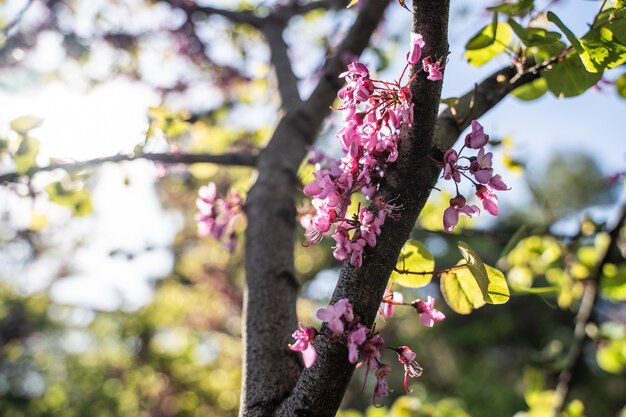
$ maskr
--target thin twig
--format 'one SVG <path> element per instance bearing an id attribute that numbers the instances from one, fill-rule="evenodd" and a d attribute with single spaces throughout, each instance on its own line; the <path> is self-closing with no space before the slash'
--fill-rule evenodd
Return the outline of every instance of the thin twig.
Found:
<path id="1" fill-rule="evenodd" d="M 223 165 L 255 167 L 257 159 L 257 153 L 241 153 L 209 154 L 180 154 L 162 153 L 122 154 L 83 161 L 51 164 L 46 166 L 34 167 L 26 173 L 22 174 L 15 172 L 8 173 L 0 176 L 0 183 L 14 182 L 23 177 L 30 177 L 40 172 L 52 171 L 58 169 L 62 169 L 68 171 L 75 171 L 90 167 L 97 166 L 109 162 L 114 162 L 114 163 L 141 159 L 168 164 L 179 164 L 212 163 Z"/>
<path id="2" fill-rule="evenodd" d="M 611 253 L 617 246 L 621 229 L 626 221 L 626 203 L 624 203 L 620 210 L 620 215 L 619 219 L 615 225 L 609 232 L 610 242 L 602 258 L 594 270 L 590 273 L 585 282 L 585 286 L 580 306 L 575 319 L 574 339 L 570 348 L 565 366 L 559 375 L 556 390 L 554 414 L 555 417 L 559 415 L 563 408 L 569 392 L 574 370 L 582 358 L 582 349 L 586 336 L 586 326 L 590 321 L 593 310 L 598 297 L 598 288 L 602 275 L 603 267 L 609 262 Z"/>
<path id="3" fill-rule="evenodd" d="M 33 0 L 28 0 L 24 6 L 19 11 L 15 16 L 13 20 L 3 27 L 0 32 L 5 36 L 8 36 L 9 33 L 12 28 L 19 23 L 25 13 L 33 2 Z"/>

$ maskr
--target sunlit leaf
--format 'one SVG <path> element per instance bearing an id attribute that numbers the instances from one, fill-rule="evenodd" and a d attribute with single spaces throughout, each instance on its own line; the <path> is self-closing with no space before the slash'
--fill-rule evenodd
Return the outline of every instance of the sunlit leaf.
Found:
<path id="1" fill-rule="evenodd" d="M 586 69 L 591 72 L 601 72 L 606 69 L 614 68 L 626 62 L 626 10 L 609 9 L 602 12 L 599 16 L 596 22 L 596 26 L 579 40 L 584 50 L 580 53 L 581 59 Z"/>
<path id="2" fill-rule="evenodd" d="M 557 97 L 571 97 L 579 95 L 583 93 L 596 84 L 602 76 L 602 72 L 591 73 L 586 70 L 578 54 L 570 54 L 564 59 L 543 72 L 541 76 L 545 78 L 549 90 Z"/>
<path id="3" fill-rule="evenodd" d="M 468 268 L 477 282 L 485 302 L 492 304 L 502 304 L 507 302 L 510 297 L 509 290 L 503 273 L 495 268 L 484 264 L 475 252 L 465 243 L 459 240 L 458 247 L 467 264 Z"/>
<path id="4" fill-rule="evenodd" d="M 626 265 L 617 266 L 617 265 L 608 263 L 603 266 L 602 275 L 600 282 L 600 290 L 602 295 L 614 302 L 626 301 Z"/>
<path id="5" fill-rule="evenodd" d="M 468 268 L 459 268 L 442 273 L 440 277 L 440 288 L 444 299 L 450 308 L 459 314 L 469 314 L 475 309 L 482 307 L 486 304 L 480 288 L 475 278 Z M 465 263 L 460 260 L 459 264 Z"/>
<path id="6" fill-rule="evenodd" d="M 42 125 L 43 119 L 35 116 L 29 115 L 25 115 L 15 119 L 10 122 L 10 128 L 14 131 L 21 135 L 26 135 L 29 131 L 34 129 Z"/>
<path id="7" fill-rule="evenodd" d="M 476 66 L 480 66 L 491 60 L 492 58 L 506 50 L 512 40 L 512 30 L 508 23 L 504 22 L 498 22 L 496 28 L 493 22 L 486 26 L 473 37 L 466 45 L 466 50 L 465 57 L 470 64 Z"/>
<path id="8" fill-rule="evenodd" d="M 347 8 L 349 8 L 353 6 L 359 2 L 361 0 L 351 0 L 349 4 L 348 3 Z"/>
<path id="9" fill-rule="evenodd" d="M 565 35 L 568 40 L 574 48 L 578 53 L 583 53 L 583 48 L 578 38 L 560 19 L 557 15 L 552 12 L 547 12 L 547 19 L 551 22 L 555 24 Z"/>
<path id="10" fill-rule="evenodd" d="M 503 13 L 510 16 L 522 16 L 526 15 L 533 10 L 534 0 L 520 0 L 515 3 L 506 3 L 490 7 L 486 10 L 493 11 Z"/>
<path id="11" fill-rule="evenodd" d="M 529 83 L 527 83 L 513 90 L 512 95 L 521 100 L 526 101 L 531 101 L 539 98 L 545 94 L 549 90 L 545 79 L 541 77 Z"/>
<path id="12" fill-rule="evenodd" d="M 93 208 L 90 194 L 83 184 L 79 182 L 59 181 L 49 184 L 46 188 L 49 200 L 54 203 L 63 206 L 71 208 L 76 216 L 83 216 L 92 212 Z"/>
<path id="13" fill-rule="evenodd" d="M 513 19 L 509 19 L 508 22 L 514 32 L 523 44 L 528 47 L 548 44 L 556 42 L 561 38 L 561 34 L 557 32 L 552 32 L 542 28 L 531 27 L 527 28 L 522 27 L 518 22 Z"/>
<path id="14" fill-rule="evenodd" d="M 19 174 L 27 173 L 30 169 L 36 166 L 36 161 L 39 150 L 40 144 L 39 140 L 28 136 L 24 136 L 21 141 L 19 146 L 14 156 L 16 167 L 16 172 Z"/>
<path id="15" fill-rule="evenodd" d="M 607 372 L 615 374 L 619 374 L 626 370 L 626 339 L 620 339 L 616 340 L 612 340 L 605 344 L 601 345 L 596 354 L 596 359 L 600 368 Z"/>
<path id="16" fill-rule="evenodd" d="M 409 240 L 404 246 L 397 261 L 396 268 L 399 270 L 415 272 L 433 272 L 435 265 L 434 257 L 422 242 L 414 240 Z M 432 273 L 422 275 L 420 274 L 404 274 L 394 271 L 391 276 L 392 280 L 402 286 L 415 288 L 427 285 L 432 279 Z"/>

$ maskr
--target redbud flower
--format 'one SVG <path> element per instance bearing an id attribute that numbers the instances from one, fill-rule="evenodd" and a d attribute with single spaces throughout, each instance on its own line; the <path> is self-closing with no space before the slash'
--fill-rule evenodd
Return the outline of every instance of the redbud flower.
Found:
<path id="1" fill-rule="evenodd" d="M 355 364 L 358 360 L 358 347 L 363 344 L 366 340 L 368 331 L 368 328 L 362 325 L 358 325 L 356 329 L 351 331 L 348 335 L 347 341 L 347 345 L 349 354 L 349 362 Z"/>
<path id="2" fill-rule="evenodd" d="M 428 74 L 427 79 L 433 81 L 442 80 L 442 75 L 441 71 L 442 69 L 440 61 L 433 62 L 431 57 L 429 56 L 422 60 L 424 72 L 425 70 Z"/>
<path id="3" fill-rule="evenodd" d="M 317 354 L 313 345 L 316 335 L 316 330 L 312 327 L 305 327 L 302 323 L 298 323 L 299 330 L 297 330 L 293 333 L 292 337 L 297 340 L 293 345 L 289 344 L 290 349 L 297 352 L 301 352 L 305 367 L 310 368 L 315 362 Z"/>
<path id="4" fill-rule="evenodd" d="M 407 55 L 407 60 L 409 64 L 414 65 L 418 62 L 421 56 L 422 49 L 425 45 L 422 35 L 412 32 L 410 34 L 410 50 Z"/>
<path id="5" fill-rule="evenodd" d="M 423 370 L 419 364 L 415 361 L 416 353 L 411 350 L 408 346 L 401 346 L 400 348 L 394 349 L 398 354 L 398 358 L 399 362 L 403 364 L 405 368 L 404 387 L 406 392 L 409 393 L 408 384 L 408 377 L 417 377 L 421 376 Z"/>
<path id="6" fill-rule="evenodd" d="M 490 180 L 488 184 L 492 189 L 500 191 L 510 190 L 510 189 L 502 180 L 501 176 L 499 175 L 494 175 Z"/>
<path id="7" fill-rule="evenodd" d="M 419 315 L 419 318 L 422 324 L 427 327 L 433 327 L 434 322 L 440 322 L 444 320 L 446 316 L 441 312 L 434 308 L 435 299 L 429 295 L 426 302 L 422 300 L 417 300 L 412 303 Z"/>
<path id="8" fill-rule="evenodd" d="M 458 160 L 458 153 L 452 148 L 447 150 L 444 154 L 444 161 L 443 178 L 447 180 L 452 179 L 458 183 L 461 181 L 461 176 L 460 171 L 457 164 Z"/>
<path id="9" fill-rule="evenodd" d="M 474 120 L 471 123 L 471 127 L 472 131 L 466 136 L 465 141 L 465 146 L 472 149 L 477 149 L 481 148 L 485 146 L 489 140 L 489 136 L 484 133 L 483 127 L 478 121 Z"/>
<path id="10" fill-rule="evenodd" d="M 394 305 L 392 302 L 399 303 L 403 303 L 403 297 L 402 293 L 390 290 L 391 289 L 386 289 L 383 297 L 383 301 L 379 310 L 383 318 L 388 318 L 392 316 L 394 311 Z M 391 302 L 384 302 L 386 301 L 391 301 Z"/>
<path id="11" fill-rule="evenodd" d="M 327 322 L 328 328 L 338 334 L 343 334 L 345 327 L 343 319 L 349 323 L 349 322 L 353 321 L 354 317 L 352 307 L 347 298 L 344 298 L 331 305 L 326 308 L 321 308 L 316 312 L 316 317 L 321 320 Z"/>
<path id="12" fill-rule="evenodd" d="M 374 391 L 374 403 L 376 406 L 376 398 L 384 397 L 388 395 L 388 384 L 385 378 L 391 374 L 392 370 L 391 366 L 387 364 L 380 364 L 375 374 L 377 379 L 376 384 Z"/>
<path id="13" fill-rule="evenodd" d="M 459 214 L 462 214 L 470 218 L 481 213 L 478 207 L 474 205 L 466 205 L 466 199 L 461 195 L 457 195 L 456 197 L 450 200 L 450 206 L 444 211 L 443 220 L 444 228 L 447 232 L 451 232 L 457 224 L 459 219 Z"/>
<path id="14" fill-rule="evenodd" d="M 498 201 L 497 196 L 486 187 L 482 185 L 479 185 L 475 194 L 482 202 L 484 209 L 491 214 L 495 216 L 499 215 Z"/>

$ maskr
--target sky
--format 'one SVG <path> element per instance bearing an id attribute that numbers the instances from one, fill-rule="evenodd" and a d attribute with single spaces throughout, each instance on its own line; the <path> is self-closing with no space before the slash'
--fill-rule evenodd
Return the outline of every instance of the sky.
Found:
<path id="1" fill-rule="evenodd" d="M 182 215 L 164 211 L 156 195 L 153 183 L 158 173 L 148 162 L 103 166 L 91 184 L 94 202 L 94 215 L 78 221 L 70 230 L 78 236 L 86 236 L 88 243 L 73 255 L 73 273 L 51 287 L 51 297 L 58 302 L 106 310 L 138 308 L 150 300 L 152 282 L 171 270 L 174 260 L 169 247 L 182 224 Z M 0 73 L 0 134 L 7 135 L 9 122 L 18 116 L 32 114 L 44 119 L 43 125 L 32 133 L 41 140 L 41 156 L 79 160 L 130 152 L 145 135 L 147 127 L 147 107 L 160 104 L 158 96 L 149 86 L 118 77 L 106 81 L 108 65 L 113 58 L 105 45 L 93 55 L 86 71 L 104 78 L 102 83 L 87 90 L 82 82 L 78 68 L 64 62 L 57 34 L 46 34 L 41 37 L 36 56 L 28 58 L 30 68 L 43 72 L 61 65 L 69 76 L 76 73 L 76 84 L 52 79 L 37 83 L 27 74 L 12 72 Z M 620 99 L 609 85 L 602 91 L 590 91 L 574 99 L 558 99 L 549 95 L 528 104 L 510 97 L 480 121 L 492 137 L 510 136 L 515 144 L 515 156 L 531 164 L 528 175 L 535 175 L 552 154 L 575 150 L 589 154 L 601 162 L 601 170 L 606 174 L 626 169 L 626 140 L 621 120 L 626 112 L 626 100 Z M 453 1 L 450 28 L 451 53 L 446 68 L 443 97 L 460 96 L 495 69 L 508 64 L 505 56 L 479 69 L 468 65 L 463 58 L 463 44 L 492 18 L 479 10 L 492 2 L 481 1 L 471 2 Z M 596 1 L 562 0 L 556 13 L 578 34 L 584 33 L 588 17 L 593 15 L 599 6 Z M 49 284 L 50 271 L 61 266 L 53 258 L 38 261 L 27 268 L 28 279 L 21 282 L 24 292 L 36 291 Z M 408 39 L 410 13 L 393 5 L 384 30 Z M 172 61 L 165 68 L 149 53 L 144 66 L 159 69 L 145 72 L 157 83 L 167 83 L 170 75 L 187 69 Z M 526 198 L 522 179 L 511 173 L 502 173 L 514 190 L 502 200 L 503 204 L 514 204 Z M 13 205 L 12 226 L 27 224 L 29 205 L 5 192 L 1 192 Z M 1 14 L 6 17 L 19 10 L 24 1 L 8 0 Z M 388 72 L 391 79 L 403 66 L 403 51 L 399 50 Z M 140 25 L 159 19 L 167 24 L 167 16 L 158 10 L 154 16 L 139 16 Z M 192 101 L 196 103 L 215 97 L 206 86 Z M 51 222 L 62 228 L 67 220 L 66 214 L 52 213 Z M 131 260 L 109 255 L 115 250 L 141 254 Z M 296 57 L 316 57 L 294 44 L 292 55 Z M 267 111 L 246 119 L 253 125 L 269 116 Z M 83 2 L 86 6 L 85 21 L 93 14 L 94 3 Z M 37 9 L 28 10 L 25 20 L 37 18 Z M 288 40 L 300 31 L 294 29 L 285 36 Z M 94 30 L 85 22 L 82 31 Z M 366 62 L 374 56 L 366 54 L 362 59 Z M 4 270 L 4 274 L 15 275 L 15 271 Z M 44 211 L 51 207 L 38 203 Z M 144 247 L 152 247 L 152 251 L 142 252 Z M 307 84 L 302 83 L 302 90 L 306 94 Z M 127 0 L 129 5 L 141 2 Z M 224 6 L 224 1 L 213 4 Z M 307 62 L 299 59 L 300 66 Z"/>

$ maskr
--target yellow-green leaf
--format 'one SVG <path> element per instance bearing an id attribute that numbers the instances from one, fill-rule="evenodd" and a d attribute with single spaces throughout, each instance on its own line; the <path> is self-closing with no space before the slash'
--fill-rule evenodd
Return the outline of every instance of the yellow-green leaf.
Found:
<path id="1" fill-rule="evenodd" d="M 401 252 L 396 265 L 396 269 L 403 271 L 418 272 L 429 272 L 426 274 L 417 274 L 401 273 L 394 271 L 391 276 L 392 280 L 402 286 L 415 288 L 427 285 L 432 279 L 432 272 L 435 266 L 434 257 L 422 242 L 414 240 L 409 240 L 404 246 Z"/>
<path id="2" fill-rule="evenodd" d="M 361 0 L 351 0 L 349 4 L 348 3 L 347 8 L 349 8 L 353 6 L 359 2 Z"/>
<path id="3" fill-rule="evenodd" d="M 622 98 L 626 98 L 626 73 L 624 73 L 615 81 L 615 85 L 617 92 Z"/>
<path id="4" fill-rule="evenodd" d="M 539 98 L 545 94 L 548 90 L 547 84 L 544 78 L 541 77 L 529 83 L 523 85 L 513 90 L 512 95 L 521 100 L 526 101 L 531 101 Z"/>
<path id="5" fill-rule="evenodd" d="M 486 304 L 480 288 L 477 282 L 468 268 L 459 268 L 442 273 L 440 279 L 440 288 L 445 301 L 451 309 L 459 314 L 469 314 L 475 309 L 482 307 Z M 465 263 L 462 260 L 459 264 Z"/>
<path id="6" fill-rule="evenodd" d="M 480 66 L 491 60 L 492 58 L 506 50 L 512 40 L 512 30 L 509 24 L 505 22 L 498 22 L 497 27 L 492 23 L 486 26 L 473 37 L 466 45 L 466 50 L 465 57 L 471 65 Z"/>
<path id="7" fill-rule="evenodd" d="M 21 141 L 17 151 L 16 152 L 14 158 L 16 166 L 16 172 L 19 174 L 23 174 L 27 172 L 36 165 L 36 160 L 40 144 L 39 140 L 28 136 L 24 136 Z"/>
<path id="8" fill-rule="evenodd" d="M 465 243 L 459 240 L 458 247 L 467 264 L 467 266 L 477 283 L 479 287 L 485 302 L 492 304 L 502 304 L 507 302 L 510 297 L 509 290 L 504 275 L 497 269 L 484 264 L 475 252 Z"/>
<path id="9" fill-rule="evenodd" d="M 26 115 L 17 118 L 10 122 L 10 128 L 14 131 L 21 135 L 26 135 L 29 131 L 38 127 L 42 125 L 44 119 L 31 115 Z"/>

